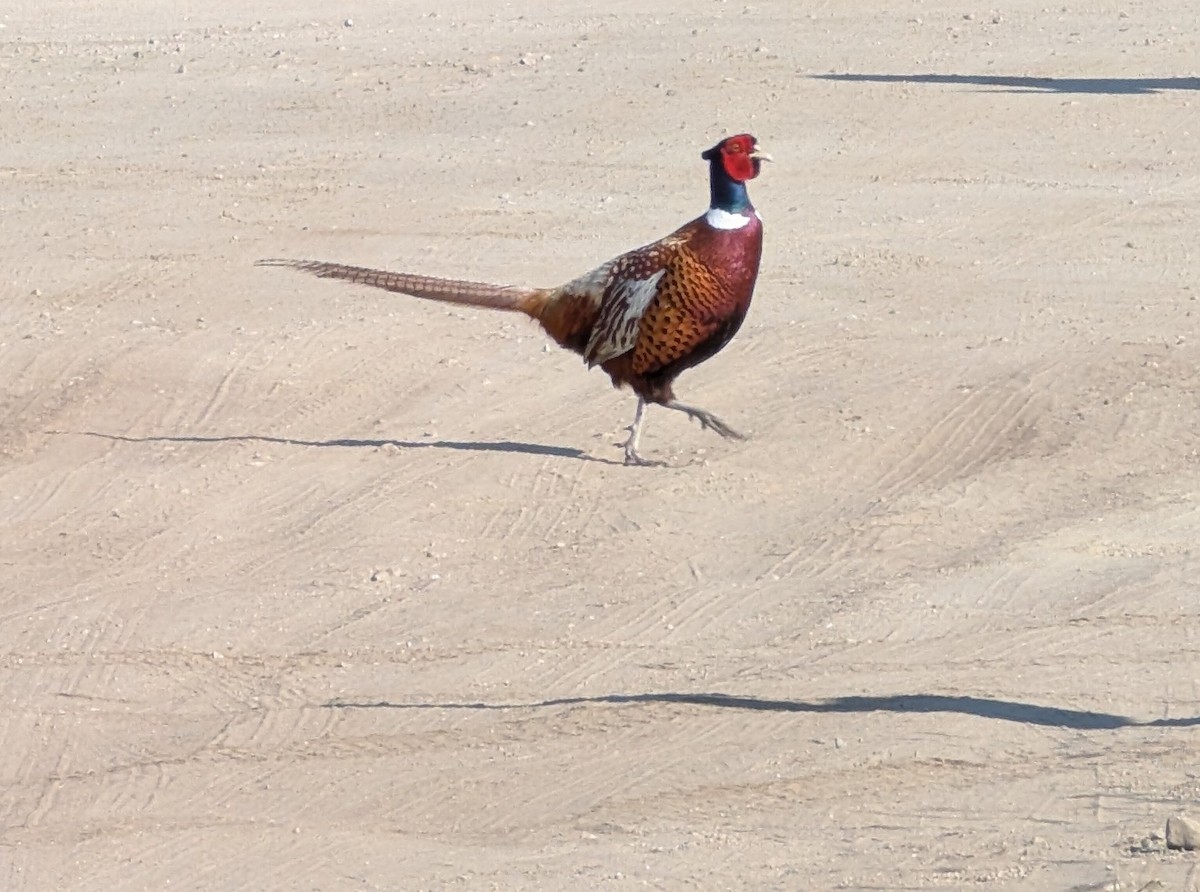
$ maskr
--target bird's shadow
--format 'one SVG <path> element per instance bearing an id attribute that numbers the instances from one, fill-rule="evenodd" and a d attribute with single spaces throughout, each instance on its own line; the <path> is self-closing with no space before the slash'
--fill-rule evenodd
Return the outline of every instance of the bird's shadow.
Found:
<path id="1" fill-rule="evenodd" d="M 407 702 L 331 700 L 321 705 L 330 709 L 451 710 L 478 711 L 513 711 L 596 705 L 676 704 L 757 712 L 800 713 L 890 713 L 903 714 L 950 713 L 1037 726 L 1089 731 L 1114 730 L 1130 727 L 1192 727 L 1200 725 L 1200 716 L 1141 720 L 1121 715 L 980 697 L 930 694 L 913 694 L 878 696 L 850 696 L 821 700 L 779 700 L 715 693 L 661 692 L 657 693 L 619 694 L 557 698 L 526 702 Z"/>
<path id="2" fill-rule="evenodd" d="M 117 442 L 140 443 L 176 443 L 209 444 L 251 442 L 301 447 L 326 448 L 359 448 L 436 449 L 481 452 L 520 453 L 529 455 L 568 458 L 582 461 L 613 465 L 622 463 L 591 455 L 577 448 L 505 440 L 491 441 L 419 440 L 348 438 L 315 440 L 253 434 L 201 436 L 162 435 L 134 436 L 84 430 L 80 431 L 46 431 L 53 435 L 73 434 L 104 439 Z"/>
<path id="3" fill-rule="evenodd" d="M 906 83 L 944 85 L 961 85 L 988 88 L 988 92 L 1058 93 L 1128 95 L 1151 94 L 1171 90 L 1200 90 L 1200 77 L 1134 78 L 1071 78 L 993 75 L 917 74 L 828 73 L 809 76 L 813 79 L 833 81 L 871 83 Z"/>

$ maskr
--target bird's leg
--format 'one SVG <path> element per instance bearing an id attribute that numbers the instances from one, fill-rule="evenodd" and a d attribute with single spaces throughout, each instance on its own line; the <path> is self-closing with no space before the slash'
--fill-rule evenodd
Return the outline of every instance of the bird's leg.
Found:
<path id="1" fill-rule="evenodd" d="M 624 444 L 625 460 L 625 465 L 648 466 L 659 466 L 665 463 L 645 459 L 637 452 L 637 448 L 642 425 L 644 420 L 647 403 L 643 398 L 639 397 L 634 422 L 629 426 L 630 435 Z"/>
<path id="2" fill-rule="evenodd" d="M 702 409 L 682 403 L 676 400 L 672 399 L 662 404 L 664 407 L 683 412 L 691 418 L 699 422 L 703 429 L 710 429 L 726 438 L 741 440 L 747 439 L 744 435 L 733 429 L 716 416 Z"/>

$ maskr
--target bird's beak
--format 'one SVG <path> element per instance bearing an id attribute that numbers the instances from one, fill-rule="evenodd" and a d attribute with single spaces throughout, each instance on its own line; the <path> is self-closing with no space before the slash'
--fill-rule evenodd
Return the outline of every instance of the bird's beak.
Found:
<path id="1" fill-rule="evenodd" d="M 760 149 L 758 145 L 756 144 L 749 156 L 752 159 L 760 161 L 772 161 L 774 160 L 770 154 Z"/>

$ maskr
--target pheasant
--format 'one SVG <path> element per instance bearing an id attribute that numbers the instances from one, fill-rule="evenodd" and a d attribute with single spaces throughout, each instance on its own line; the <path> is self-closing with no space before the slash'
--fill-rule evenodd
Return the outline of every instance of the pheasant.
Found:
<path id="1" fill-rule="evenodd" d="M 700 155 L 709 165 L 711 204 L 706 213 L 657 241 L 621 255 L 557 288 L 515 287 L 431 277 L 321 261 L 265 259 L 255 265 L 288 267 L 315 275 L 441 302 L 521 312 L 538 322 L 556 343 L 581 355 L 589 367 L 599 366 L 609 375 L 615 388 L 630 387 L 638 399 L 635 417 L 623 446 L 626 465 L 662 464 L 644 459 L 637 450 L 648 403 L 678 411 L 725 438 L 745 438 L 712 413 L 676 400 L 672 385 L 680 373 L 712 357 L 733 338 L 748 312 L 760 262 L 763 226 L 748 197 L 746 182 L 759 175 L 761 162 L 771 160 L 749 133 L 727 137 Z"/>

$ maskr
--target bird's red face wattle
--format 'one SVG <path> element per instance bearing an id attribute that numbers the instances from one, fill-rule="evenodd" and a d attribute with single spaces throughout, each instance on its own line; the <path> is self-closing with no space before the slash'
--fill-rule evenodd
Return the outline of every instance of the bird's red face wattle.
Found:
<path id="1" fill-rule="evenodd" d="M 769 156 L 759 150 L 755 138 L 749 134 L 740 134 L 725 139 L 719 145 L 722 166 L 729 177 L 738 182 L 745 182 L 758 176 L 762 160 L 769 160 Z"/>

